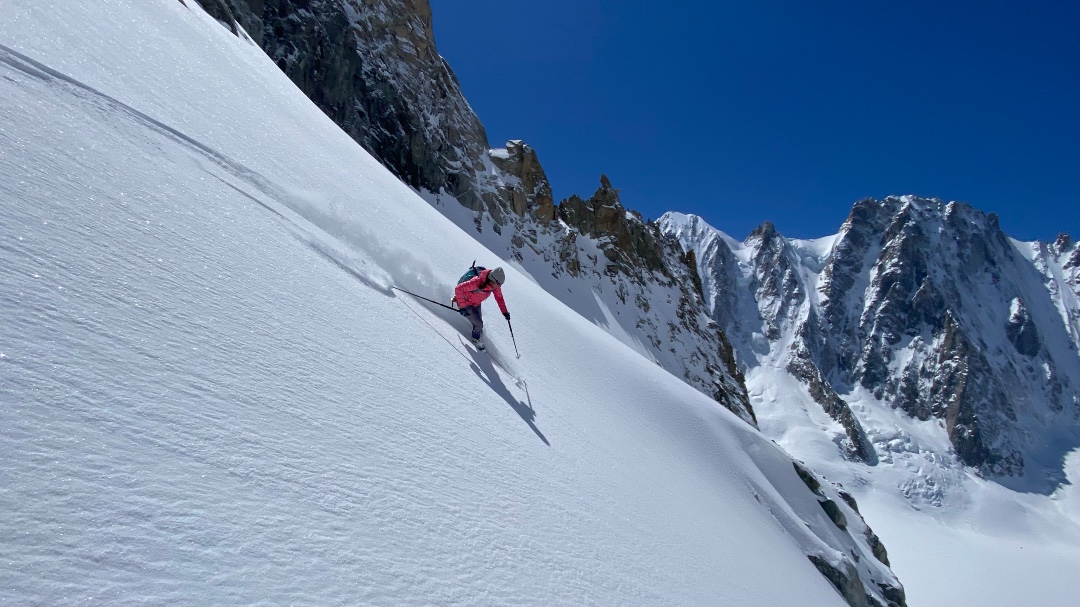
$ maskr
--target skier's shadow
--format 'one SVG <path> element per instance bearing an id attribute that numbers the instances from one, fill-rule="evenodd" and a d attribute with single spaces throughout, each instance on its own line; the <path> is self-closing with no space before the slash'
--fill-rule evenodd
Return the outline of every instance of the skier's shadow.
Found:
<path id="1" fill-rule="evenodd" d="M 509 404 L 512 409 L 526 422 L 533 431 L 546 445 L 550 446 L 550 443 L 534 423 L 535 411 L 531 405 L 531 398 L 529 404 L 517 400 L 503 382 L 491 359 L 488 355 L 481 354 L 469 346 L 465 347 L 472 359 L 471 369 L 486 383 Z M 528 399 L 528 391 L 526 386 L 526 395 Z"/>

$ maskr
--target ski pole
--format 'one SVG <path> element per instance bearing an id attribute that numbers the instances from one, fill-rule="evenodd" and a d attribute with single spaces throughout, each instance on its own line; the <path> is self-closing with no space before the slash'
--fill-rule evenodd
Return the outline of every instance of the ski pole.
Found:
<path id="1" fill-rule="evenodd" d="M 516 345 L 516 340 L 513 332 L 512 325 L 509 319 L 507 319 L 508 326 L 509 328 L 516 354 L 516 358 L 520 359 L 520 354 Z"/>
<path id="2" fill-rule="evenodd" d="M 457 309 L 450 306 L 434 300 L 419 295 L 406 290 L 395 287 L 390 287 L 393 289 L 410 295 L 419 299 L 424 300 L 456 312 L 460 313 L 460 310 Z"/>

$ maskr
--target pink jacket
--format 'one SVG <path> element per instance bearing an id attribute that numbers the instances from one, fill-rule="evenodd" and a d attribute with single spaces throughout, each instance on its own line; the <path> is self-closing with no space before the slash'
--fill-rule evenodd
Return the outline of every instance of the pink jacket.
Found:
<path id="1" fill-rule="evenodd" d="M 491 270 L 485 269 L 477 276 L 457 285 L 455 289 L 455 298 L 460 308 L 475 306 L 480 306 L 483 301 L 487 299 L 489 295 L 493 294 L 501 312 L 505 314 L 507 310 L 501 290 L 501 286 L 493 282 L 485 284 Z"/>

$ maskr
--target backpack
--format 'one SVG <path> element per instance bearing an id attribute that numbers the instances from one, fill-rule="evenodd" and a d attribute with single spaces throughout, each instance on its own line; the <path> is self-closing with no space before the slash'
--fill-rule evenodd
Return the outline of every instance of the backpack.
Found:
<path id="1" fill-rule="evenodd" d="M 465 273 L 461 276 L 457 283 L 460 284 L 469 280 L 477 276 L 487 268 L 480 266 L 476 266 L 474 261 L 473 266 Z"/>

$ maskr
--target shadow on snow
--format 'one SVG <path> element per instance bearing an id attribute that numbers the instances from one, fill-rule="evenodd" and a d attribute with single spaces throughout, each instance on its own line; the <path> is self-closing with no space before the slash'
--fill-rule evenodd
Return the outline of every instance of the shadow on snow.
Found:
<path id="1" fill-rule="evenodd" d="M 480 353 L 466 344 L 464 344 L 472 360 L 471 368 L 476 375 L 487 384 L 510 405 L 513 410 L 526 422 L 533 431 L 549 447 L 550 443 L 534 423 L 535 417 L 535 411 L 532 406 L 527 386 L 522 380 L 520 383 L 525 391 L 528 404 L 519 400 L 514 396 L 503 382 L 489 355 Z"/>

